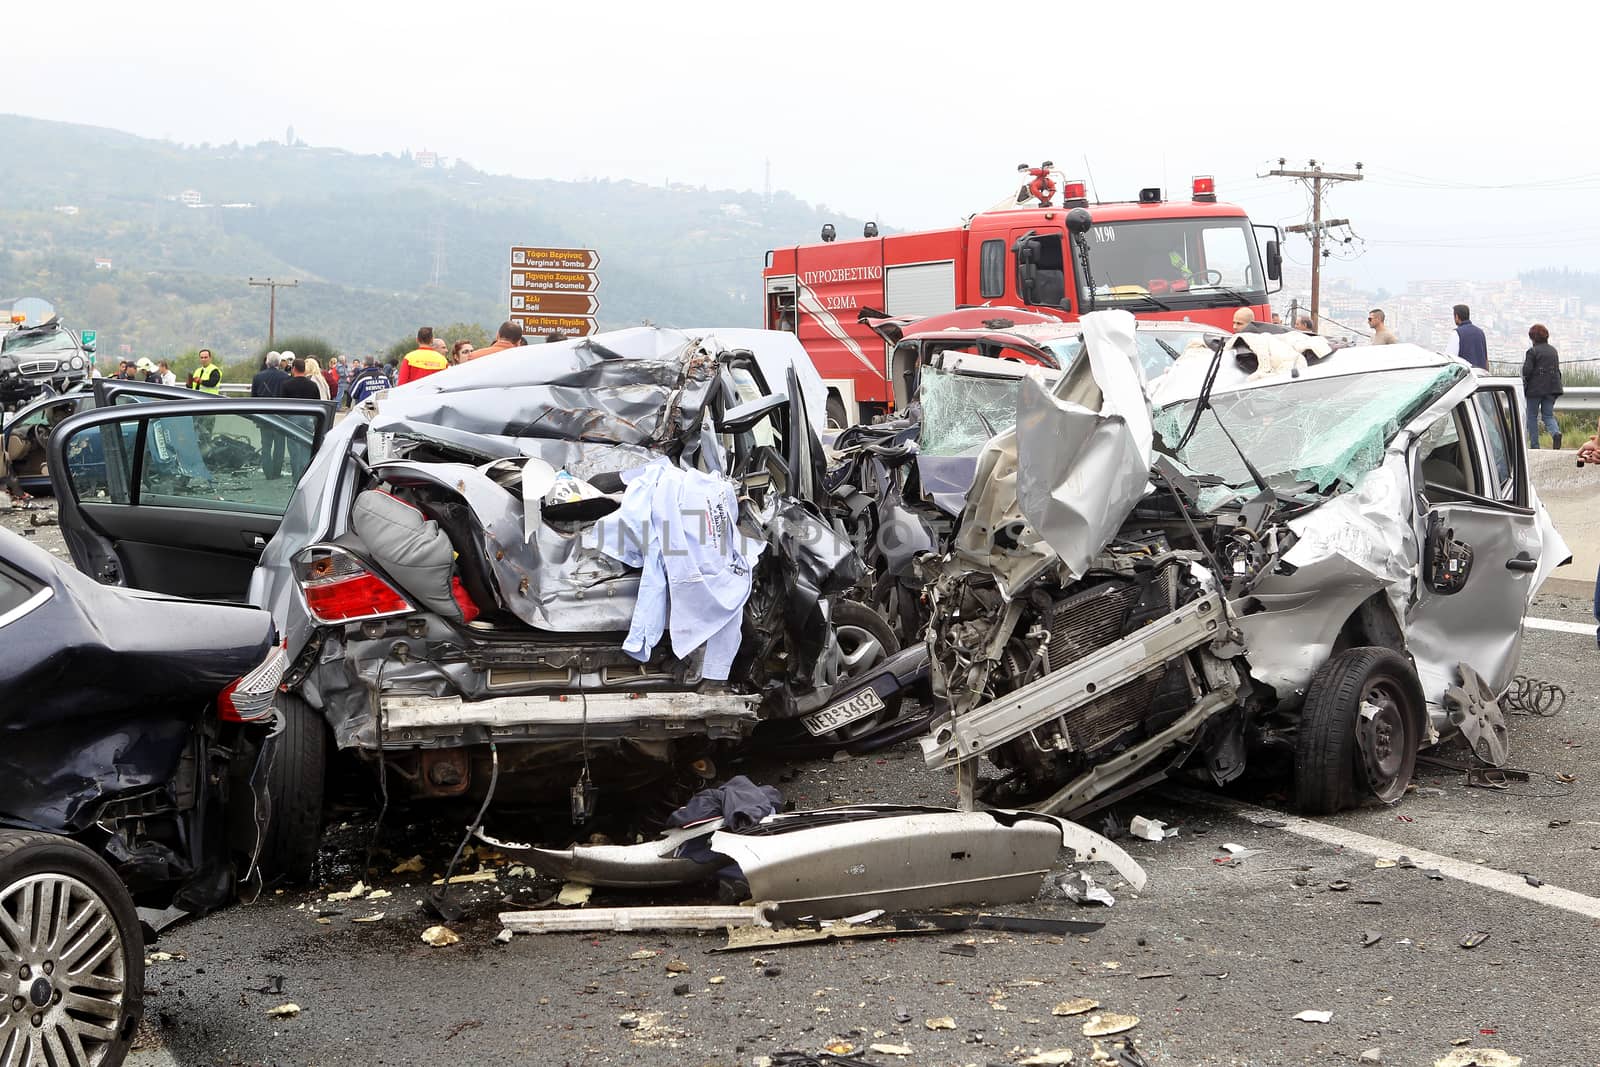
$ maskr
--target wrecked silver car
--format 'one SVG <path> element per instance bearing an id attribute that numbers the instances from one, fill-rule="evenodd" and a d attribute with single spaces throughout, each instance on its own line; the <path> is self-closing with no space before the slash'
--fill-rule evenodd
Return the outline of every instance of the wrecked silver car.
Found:
<path id="1" fill-rule="evenodd" d="M 843 643 L 831 598 L 858 581 L 862 563 L 823 511 L 819 379 L 791 335 L 748 330 L 683 331 L 640 328 L 478 359 L 391 392 L 328 428 L 325 410 L 308 401 L 209 400 L 130 404 L 74 417 L 51 435 L 51 469 L 75 563 L 95 576 L 195 595 L 244 597 L 274 614 L 291 660 L 280 702 L 286 725 L 275 772 L 275 817 L 263 863 L 295 876 L 310 873 L 319 839 L 325 777 L 333 747 L 358 756 L 387 793 L 564 802 L 578 822 L 592 815 L 601 785 L 620 797 L 643 782 L 710 778 L 715 756 L 766 720 L 808 715 L 872 686 L 885 649 Z M 104 439 L 105 474 L 72 469 L 84 438 Z M 189 464 L 161 460 L 187 441 L 199 450 Z M 221 438 L 231 438 L 226 470 L 212 470 Z"/>
<path id="2" fill-rule="evenodd" d="M 1040 810 L 1072 812 L 1107 803 L 1186 765 L 1222 784 L 1240 776 L 1251 753 L 1276 750 L 1294 763 L 1294 796 L 1302 810 L 1327 813 L 1369 796 L 1393 802 L 1404 792 L 1418 749 L 1459 730 L 1480 758 L 1496 764 L 1506 757 L 1504 720 L 1494 699 L 1512 682 L 1528 602 L 1543 579 L 1569 556 L 1527 477 L 1518 382 L 1477 376 L 1462 362 L 1411 346 L 1329 351 L 1314 345 L 1191 347 L 1159 378 L 1146 382 L 1127 313 L 1109 312 L 1083 318 L 1087 352 L 1054 386 L 1034 374 L 1019 388 L 1015 426 L 986 444 L 949 553 L 923 558 L 933 615 L 928 632 L 934 688 L 944 713 L 922 745 L 929 765 L 946 767 L 987 755 Z"/>

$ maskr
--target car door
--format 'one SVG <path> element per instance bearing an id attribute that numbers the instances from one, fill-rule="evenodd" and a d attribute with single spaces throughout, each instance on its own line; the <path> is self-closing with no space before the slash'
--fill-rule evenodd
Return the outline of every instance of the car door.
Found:
<path id="1" fill-rule="evenodd" d="M 1524 621 L 1545 545 L 1532 495 L 1515 388 L 1510 385 L 1486 385 L 1476 390 L 1424 431 L 1411 446 L 1411 468 L 1416 492 L 1420 562 L 1416 600 L 1409 617 L 1408 638 L 1430 701 L 1456 682 L 1455 664 L 1467 663 L 1499 694 L 1510 684 L 1517 665 Z"/>
<path id="2" fill-rule="evenodd" d="M 170 387 L 124 382 L 98 390 L 106 405 L 74 416 L 56 428 L 49 441 L 49 466 L 64 535 L 77 567 L 101 581 L 191 598 L 243 601 L 261 552 L 275 533 L 293 492 L 335 416 L 331 403 L 307 400 L 174 397 Z"/>

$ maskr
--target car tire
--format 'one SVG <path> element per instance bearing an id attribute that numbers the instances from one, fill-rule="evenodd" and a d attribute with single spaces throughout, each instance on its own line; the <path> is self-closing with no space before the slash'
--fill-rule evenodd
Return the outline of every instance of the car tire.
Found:
<path id="1" fill-rule="evenodd" d="M 850 424 L 848 414 L 844 403 L 838 394 L 830 392 L 827 397 L 825 408 L 826 425 L 830 428 L 845 430 Z"/>
<path id="2" fill-rule="evenodd" d="M 91 850 L 70 839 L 47 833 L 0 830 L 0 912 L 25 931 L 24 942 L 0 936 L 0 972 L 17 979 L 19 992 L 0 1007 L 0 1054 L 9 1050 L 18 1062 L 59 1062 L 81 1062 L 94 1065 L 122 1064 L 141 1019 L 144 982 L 144 942 L 132 896 L 112 869 Z M 31 923 L 18 921 L 25 906 L 37 917 L 49 907 L 57 919 L 34 936 Z M 23 1000 L 22 1011 L 13 1008 L 17 999 Z"/>
<path id="3" fill-rule="evenodd" d="M 271 810 L 259 863 L 267 880 L 284 880 L 294 884 L 307 884 L 313 877 L 321 840 L 328 758 L 328 729 L 322 715 L 297 696 L 280 692 L 277 705 L 284 720 L 267 781 Z"/>
<path id="4" fill-rule="evenodd" d="M 1401 798 L 1414 770 L 1425 703 L 1413 665 L 1397 652 L 1383 647 L 1357 647 L 1335 654 L 1313 675 L 1301 713 L 1296 744 L 1294 793 L 1298 809 L 1309 814 L 1328 814 L 1348 808 L 1371 796 L 1390 804 Z"/>
<path id="5" fill-rule="evenodd" d="M 839 688 L 845 687 L 852 675 L 867 670 L 900 651 L 900 644 L 892 626 L 874 608 L 849 600 L 835 600 L 831 606 L 832 623 L 847 656 L 859 648 L 876 646 L 882 652 L 863 659 L 840 677 Z M 883 710 L 824 736 L 840 741 L 852 740 L 898 718 L 902 703 L 902 694 L 885 698 Z"/>

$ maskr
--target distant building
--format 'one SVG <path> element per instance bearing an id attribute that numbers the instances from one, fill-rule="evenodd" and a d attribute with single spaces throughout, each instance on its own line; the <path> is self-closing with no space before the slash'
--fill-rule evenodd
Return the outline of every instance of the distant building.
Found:
<path id="1" fill-rule="evenodd" d="M 437 153 L 424 149 L 414 156 L 416 164 L 424 169 L 436 169 L 439 165 L 439 157 Z"/>
<path id="2" fill-rule="evenodd" d="M 107 258 L 96 257 L 94 261 L 94 269 L 98 271 L 101 270 L 109 270 L 113 269 L 113 261 Z"/>
<path id="3" fill-rule="evenodd" d="M 203 200 L 201 192 L 191 189 L 182 191 L 179 195 L 179 201 L 186 206 L 193 207 L 202 206 Z"/>
<path id="4" fill-rule="evenodd" d="M 79 212 L 79 208 L 75 205 L 58 205 L 53 207 L 52 211 L 67 216 L 76 216 Z"/>

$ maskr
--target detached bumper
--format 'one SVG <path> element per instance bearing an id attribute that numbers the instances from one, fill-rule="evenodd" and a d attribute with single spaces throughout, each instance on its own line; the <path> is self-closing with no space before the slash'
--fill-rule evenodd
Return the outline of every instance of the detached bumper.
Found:
<path id="1" fill-rule="evenodd" d="M 725 693 L 674 692 L 670 693 L 618 694 L 613 693 L 510 696 L 478 701 L 410 694 L 386 694 L 381 698 L 383 747 L 390 750 L 423 747 L 450 747 L 495 741 L 569 742 L 615 740 L 668 740 L 688 736 L 735 740 L 749 736 L 759 720 L 756 696 Z"/>

